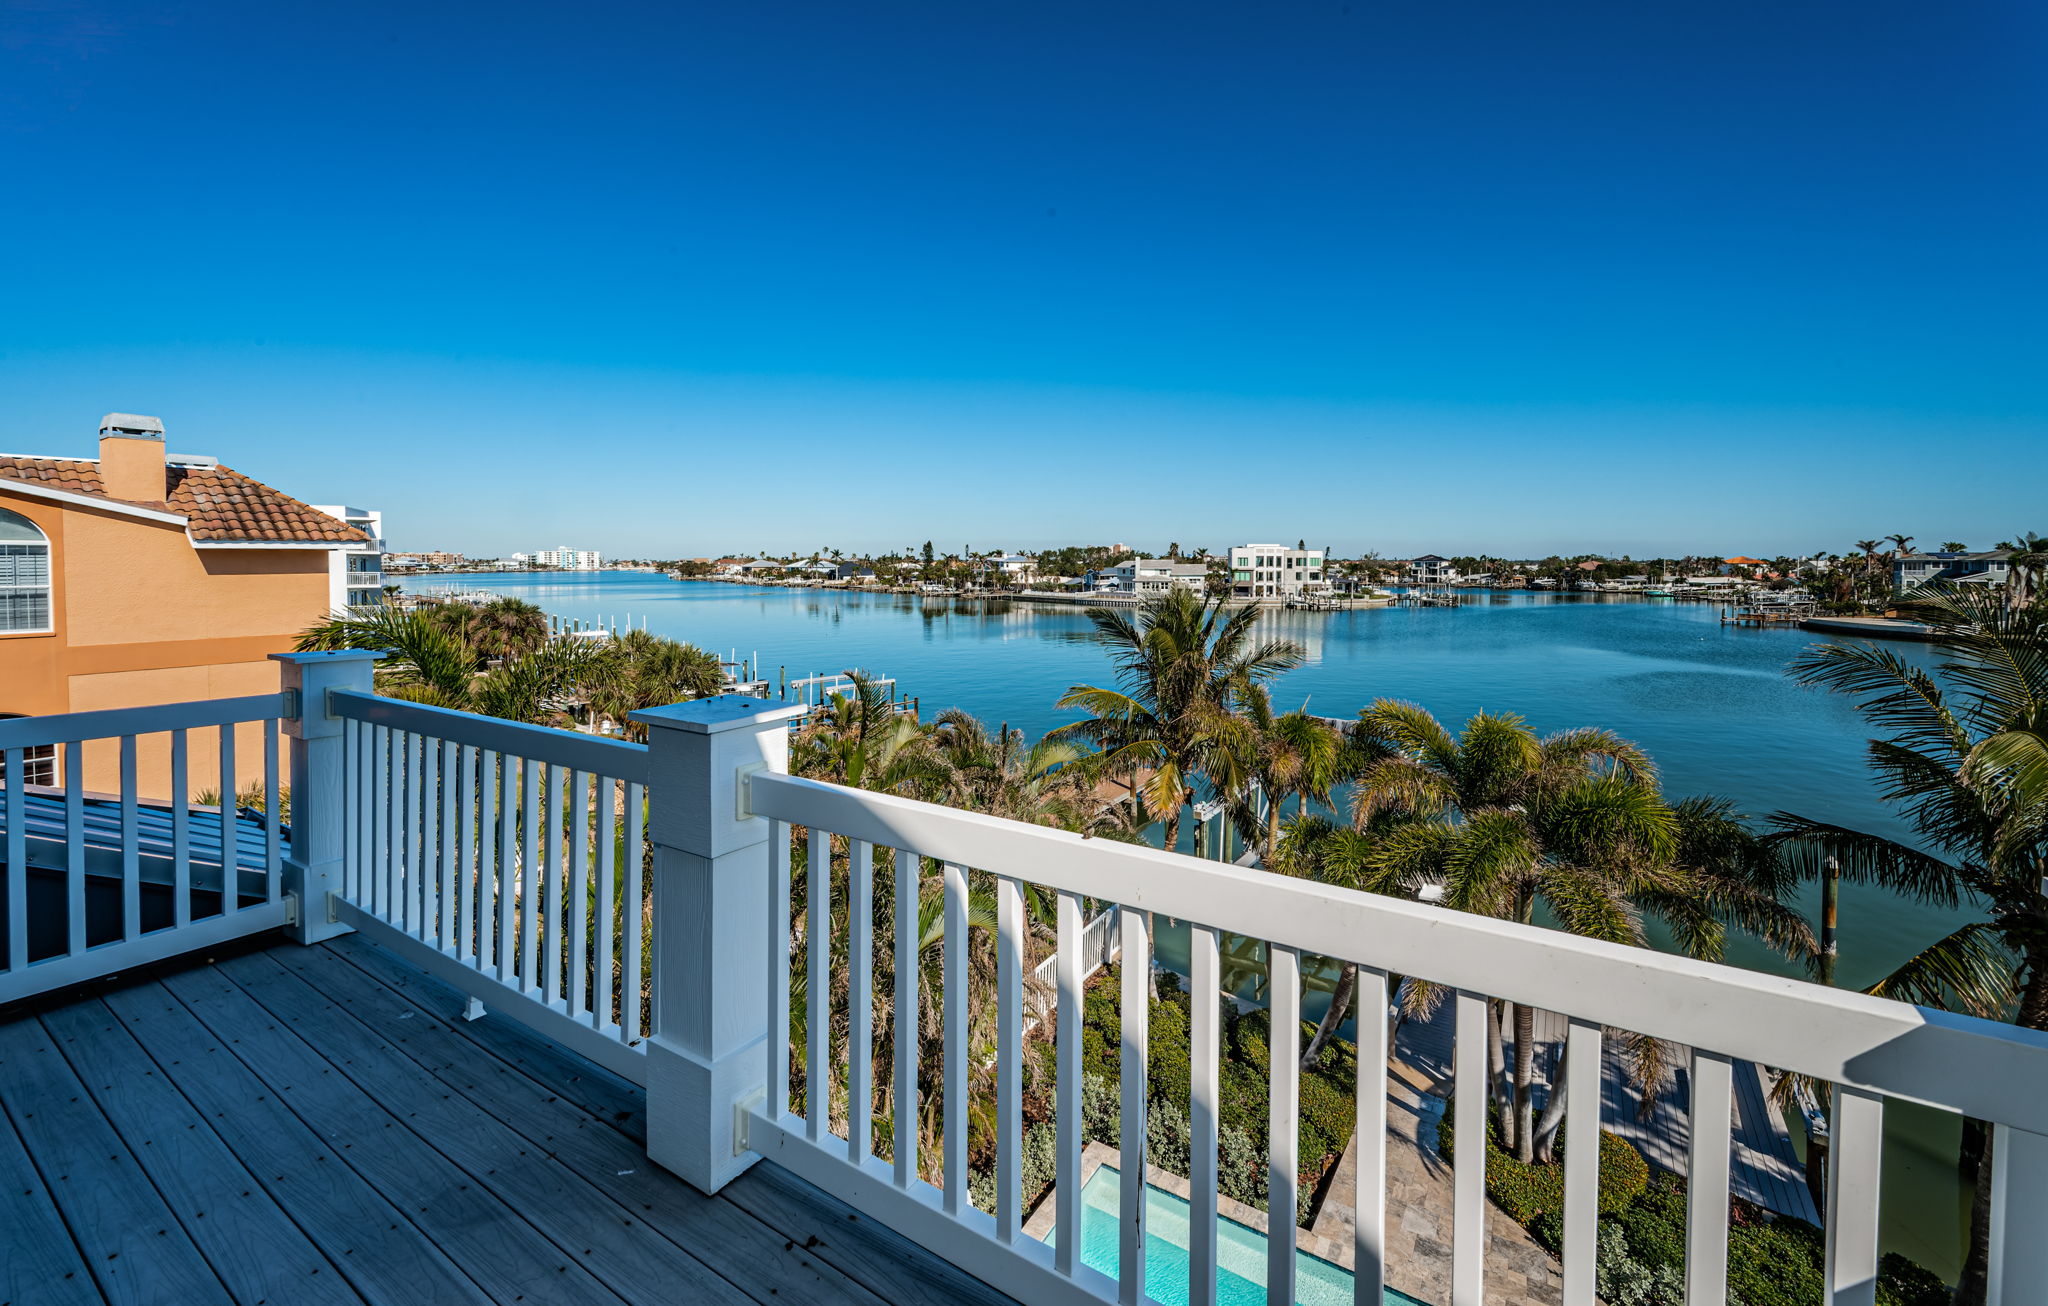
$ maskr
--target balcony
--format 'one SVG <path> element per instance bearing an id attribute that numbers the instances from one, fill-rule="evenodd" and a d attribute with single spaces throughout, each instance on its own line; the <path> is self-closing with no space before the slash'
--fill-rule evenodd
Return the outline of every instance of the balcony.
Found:
<path id="1" fill-rule="evenodd" d="M 6 956 L 0 975 L 0 1195 L 11 1225 L 0 1300 L 937 1302 L 1210 1302 L 1248 1244 L 1220 1228 L 1217 1162 L 1220 1018 L 1215 1002 L 1191 1006 L 1189 1175 L 1169 1176 L 1187 1277 L 1145 1283 L 1157 1200 L 1130 1182 L 1100 1211 L 1087 1202 L 1100 1169 L 1147 1175 L 1148 970 L 1165 930 L 1185 928 L 1190 991 L 1215 993 L 1238 942 L 1256 941 L 1270 1010 L 1269 1209 L 1294 1208 L 1303 959 L 1356 961 L 1362 1011 L 1385 1010 L 1393 976 L 1425 977 L 1453 990 L 1444 1068 L 1459 1138 L 1484 1130 L 1489 995 L 1552 1012 L 1569 1056 L 1566 1131 L 1586 1138 L 1604 1123 L 1600 1049 L 1632 1030 L 1686 1048 L 1687 1301 L 1725 1302 L 1729 1197 L 1745 1161 L 1735 1117 L 1758 1065 L 1795 1070 L 1836 1086 L 1825 1230 L 1830 1306 L 1875 1301 L 1880 1137 L 1888 1098 L 1931 1104 L 1995 1123 L 1993 1301 L 2048 1299 L 2048 1073 L 2048 1039 L 2008 1026 L 783 775 L 791 705 L 725 697 L 648 711 L 645 747 L 378 698 L 365 654 L 290 654 L 279 696 L 0 722 Z M 1272 1301 L 1321 1300 L 1298 1252 L 1347 1263 L 1353 1300 L 1594 1302 L 1597 1150 L 1567 1150 L 1561 1262 L 1503 1245 L 1477 1147 L 1437 1167 L 1440 1192 L 1411 1182 L 1402 1117 L 1445 1086 L 1416 1082 L 1377 1019 L 1360 1022 L 1348 1223 L 1339 1237 L 1269 1238 L 1250 1273 Z M 228 813 L 149 793 L 147 758 L 163 751 L 182 782 L 195 737 L 261 730 L 268 784 L 256 805 Z M 1082 985 L 1113 945 L 1121 961 L 1120 1142 L 1083 1147 Z M 1026 1053 L 1048 1058 L 1056 1176 L 1034 1210 L 1022 1190 Z M 1444 1231 L 1440 1277 L 1403 1279 L 1415 1219 Z M 25 748 L 56 744 L 66 784 L 49 791 L 23 783 Z M 120 793 L 85 797 L 85 744 L 119 757 Z M 883 891 L 914 872 L 944 929 Z M 912 1103 L 937 1122 L 929 1138 L 888 1127 Z M 987 977 L 988 1009 L 969 1014 L 969 969 Z M 283 763 L 292 781 L 289 823 L 275 801 Z"/>

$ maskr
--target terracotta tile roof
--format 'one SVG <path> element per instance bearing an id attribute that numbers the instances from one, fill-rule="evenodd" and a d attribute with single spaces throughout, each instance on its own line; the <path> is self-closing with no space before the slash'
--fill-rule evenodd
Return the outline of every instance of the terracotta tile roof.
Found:
<path id="1" fill-rule="evenodd" d="M 14 480 L 137 507 L 157 508 L 187 517 L 189 535 L 198 542 L 327 544 L 365 541 L 368 537 L 362 532 L 273 488 L 224 466 L 202 467 L 171 466 L 166 469 L 166 498 L 162 505 L 112 499 L 103 492 L 97 461 L 0 455 L 0 481 Z"/>

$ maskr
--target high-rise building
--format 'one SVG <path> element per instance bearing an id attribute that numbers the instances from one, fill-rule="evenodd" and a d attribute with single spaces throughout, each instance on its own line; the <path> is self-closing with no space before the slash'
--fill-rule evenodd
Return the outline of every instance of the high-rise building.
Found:
<path id="1" fill-rule="evenodd" d="M 540 550 L 524 555 L 528 565 L 539 568 L 585 571 L 595 571 L 601 569 L 602 563 L 600 551 L 573 549 L 565 546 L 552 549 Z"/>

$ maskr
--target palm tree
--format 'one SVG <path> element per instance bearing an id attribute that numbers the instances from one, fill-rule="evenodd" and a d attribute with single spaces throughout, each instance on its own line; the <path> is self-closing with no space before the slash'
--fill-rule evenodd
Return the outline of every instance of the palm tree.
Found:
<path id="1" fill-rule="evenodd" d="M 1957 553 L 1967 551 L 1967 544 L 1957 541 L 1945 541 L 1939 546 L 1941 552 Z"/>
<path id="2" fill-rule="evenodd" d="M 719 693 L 724 681 L 723 667 L 716 655 L 693 645 L 651 634 L 644 630 L 630 630 L 597 647 L 584 680 L 592 712 L 618 725 L 629 739 L 645 741 L 647 726 L 631 721 L 632 712 Z"/>
<path id="3" fill-rule="evenodd" d="M 1894 558 L 1903 558 L 1916 537 L 1909 535 L 1895 533 L 1884 537 L 1894 543 Z"/>
<path id="4" fill-rule="evenodd" d="M 937 758 L 949 769 L 942 782 L 949 805 L 1019 821 L 1079 831 L 1091 827 L 1099 804 L 1093 800 L 1093 777 L 1079 746 L 1046 738 L 1027 746 L 1024 733 L 1006 725 L 991 733 L 980 720 L 959 709 L 946 709 L 935 718 L 926 737 Z"/>
<path id="5" fill-rule="evenodd" d="M 1792 672 L 1800 681 L 1852 697 L 1868 721 L 1884 735 L 1869 742 L 1869 760 L 1886 801 L 1896 806 L 1918 836 L 1918 846 L 1789 813 L 1775 818 L 1788 858 L 1802 875 L 1817 876 L 1832 858 L 1844 879 L 1882 885 L 1931 905 L 1984 904 L 1987 919 L 1970 922 L 1920 951 L 1867 991 L 2048 1031 L 2048 901 L 2041 888 L 2048 871 L 2048 611 L 2009 603 L 1980 587 L 1935 583 L 1922 586 L 1899 605 L 1902 614 L 1930 625 L 1941 660 L 1930 670 L 1883 649 L 1859 643 L 1815 645 L 1793 661 Z M 1954 1297 L 1959 1306 L 1973 1306 L 1986 1300 L 1992 1134 L 1983 1132 L 1969 1253 Z"/>
<path id="6" fill-rule="evenodd" d="M 2008 559 L 2009 571 L 2008 585 L 2011 604 L 2018 607 L 2026 607 L 2034 601 L 2036 588 L 2042 572 L 2048 569 L 2048 536 L 2029 531 L 2021 533 L 2018 540 L 2010 545 L 2014 555 Z"/>
<path id="7" fill-rule="evenodd" d="M 1877 553 L 1883 542 L 1880 538 L 1856 541 L 1856 547 L 1863 554 L 1861 570 L 1863 578 L 1863 588 L 1868 592 L 1873 588 L 1872 581 L 1877 571 Z"/>
<path id="8" fill-rule="evenodd" d="M 437 605 L 408 611 L 389 607 L 360 608 L 320 623 L 302 633 L 295 646 L 300 650 L 371 649 L 389 652 L 376 669 L 377 690 L 386 696 L 530 723 L 555 724 L 562 720 L 579 683 L 590 671 L 594 651 L 581 640 L 552 639 L 486 670 L 487 658 L 470 636 L 468 622 L 443 615 L 439 610 L 457 605 Z"/>
<path id="9" fill-rule="evenodd" d="M 1176 588 L 1145 600 L 1135 622 L 1125 612 L 1100 607 L 1087 610 L 1096 640 L 1111 651 L 1120 688 L 1073 685 L 1055 706 L 1086 711 L 1089 718 L 1059 727 L 1048 738 L 1083 740 L 1095 746 L 1099 763 L 1107 770 L 1151 766 L 1154 773 L 1145 787 L 1145 800 L 1164 820 L 1163 847 L 1175 849 L 1184 810 L 1194 801 L 1197 777 L 1237 765 L 1248 755 L 1246 726 L 1235 710 L 1253 688 L 1302 663 L 1303 649 L 1288 639 L 1253 643 L 1256 607 L 1238 608 Z M 1236 784 L 1218 783 L 1219 792 L 1235 792 Z"/>
<path id="10" fill-rule="evenodd" d="M 1275 860 L 1280 840 L 1285 799 L 1297 799 L 1297 817 L 1305 815 L 1309 801 L 1329 803 L 1332 789 L 1343 777 L 1348 753 L 1344 736 L 1327 722 L 1302 710 L 1274 716 L 1267 687 L 1259 684 L 1243 695 L 1243 710 L 1250 729 L 1245 740 L 1251 750 L 1242 767 L 1256 786 L 1245 786 L 1230 796 L 1230 814 L 1250 845 L 1259 848 L 1261 861 L 1269 866 Z M 1266 801 L 1262 817 L 1256 800 L 1261 793 Z"/>

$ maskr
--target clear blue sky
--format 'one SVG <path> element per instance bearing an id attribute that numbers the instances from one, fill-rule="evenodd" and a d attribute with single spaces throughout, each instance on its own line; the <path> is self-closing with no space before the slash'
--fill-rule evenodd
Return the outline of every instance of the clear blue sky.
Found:
<path id="1" fill-rule="evenodd" d="M 0 3 L 0 450 L 84 453 L 103 410 L 162 413 L 178 450 L 213 453 L 302 497 L 384 507 L 395 544 L 486 553 L 567 543 L 624 555 L 688 556 L 724 548 L 1027 547 L 1081 540 L 1187 545 L 1305 536 L 1349 552 L 1796 550 L 1897 530 L 1982 546 L 2048 519 L 2048 6 L 1887 0 L 1571 4 L 1106 2 L 610 5 Z"/>

